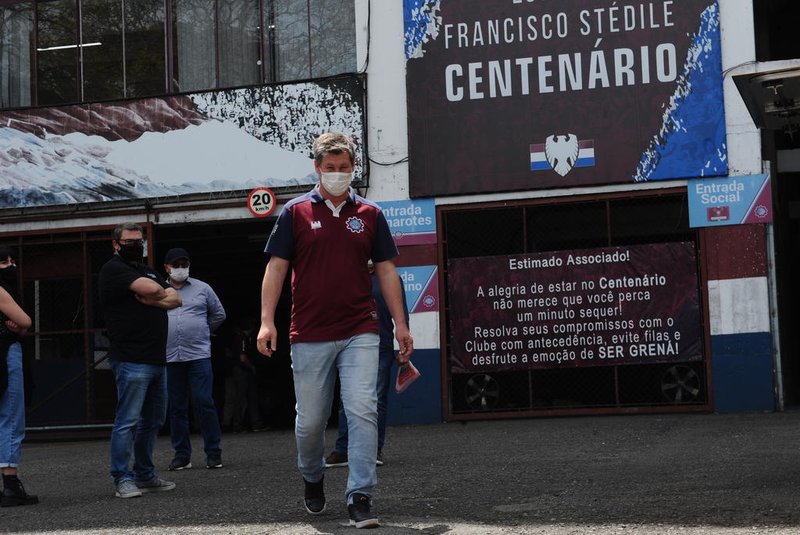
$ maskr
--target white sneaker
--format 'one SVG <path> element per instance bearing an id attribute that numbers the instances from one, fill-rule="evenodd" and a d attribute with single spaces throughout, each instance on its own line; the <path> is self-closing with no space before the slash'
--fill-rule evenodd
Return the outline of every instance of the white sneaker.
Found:
<path id="1" fill-rule="evenodd" d="M 119 498 L 133 498 L 142 496 L 142 492 L 134 481 L 130 480 L 124 480 L 116 484 L 115 496 Z"/>

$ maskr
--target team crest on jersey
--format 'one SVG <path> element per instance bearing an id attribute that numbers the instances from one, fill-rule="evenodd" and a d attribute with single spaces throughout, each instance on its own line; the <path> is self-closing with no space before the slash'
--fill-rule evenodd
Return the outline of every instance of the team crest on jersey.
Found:
<path id="1" fill-rule="evenodd" d="M 361 233 L 364 231 L 365 227 L 364 221 L 361 218 L 353 216 L 346 220 L 346 226 L 351 232 L 356 233 Z"/>

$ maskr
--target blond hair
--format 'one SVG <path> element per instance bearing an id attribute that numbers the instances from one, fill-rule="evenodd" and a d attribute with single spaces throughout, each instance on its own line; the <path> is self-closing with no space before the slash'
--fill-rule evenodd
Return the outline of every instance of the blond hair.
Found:
<path id="1" fill-rule="evenodd" d="M 323 157 L 327 154 L 340 154 L 346 152 L 349 156 L 352 165 L 355 163 L 355 148 L 354 144 L 350 138 L 342 133 L 333 132 L 329 132 L 321 135 L 315 140 L 312 146 L 313 157 L 318 166 L 321 164 Z"/>

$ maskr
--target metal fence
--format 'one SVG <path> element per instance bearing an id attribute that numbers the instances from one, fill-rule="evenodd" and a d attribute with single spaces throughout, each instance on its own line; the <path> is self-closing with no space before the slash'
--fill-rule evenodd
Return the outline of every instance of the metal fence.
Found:
<path id="1" fill-rule="evenodd" d="M 115 398 L 113 378 L 104 360 L 108 345 L 99 308 L 96 282 L 100 268 L 112 255 L 111 228 L 41 234 L 24 234 L 4 243 L 12 243 L 17 249 L 23 307 L 33 319 L 32 327 L 22 341 L 26 387 L 27 425 L 31 428 L 45 428 L 53 426 L 89 426 L 113 421 Z"/>

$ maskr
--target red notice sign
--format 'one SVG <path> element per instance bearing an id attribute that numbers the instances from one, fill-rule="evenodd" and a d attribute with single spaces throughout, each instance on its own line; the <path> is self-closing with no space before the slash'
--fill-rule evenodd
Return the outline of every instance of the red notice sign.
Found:
<path id="1" fill-rule="evenodd" d="M 683 242 L 505 256 L 450 259 L 448 267 L 449 315 L 451 338 L 450 358 L 453 372 L 489 371 L 687 361 L 702 359 L 702 338 L 696 258 L 693 244 Z"/>

